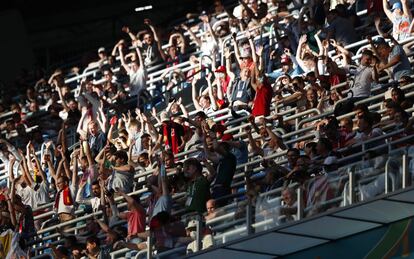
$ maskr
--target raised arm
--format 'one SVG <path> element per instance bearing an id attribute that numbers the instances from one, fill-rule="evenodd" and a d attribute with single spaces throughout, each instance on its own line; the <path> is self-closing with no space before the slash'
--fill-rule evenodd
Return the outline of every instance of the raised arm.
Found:
<path id="1" fill-rule="evenodd" d="M 143 59 L 141 51 L 138 46 L 137 42 L 134 42 L 133 45 L 135 48 L 136 53 L 137 53 L 139 64 L 139 69 L 142 70 L 146 71 L 146 68 L 144 64 L 144 59 Z"/>
<path id="2" fill-rule="evenodd" d="M 36 166 L 38 170 L 39 174 L 43 181 L 47 181 L 47 178 L 45 173 L 43 169 L 42 168 L 42 167 L 38 158 L 34 152 L 34 148 L 33 147 L 32 152 L 35 162 Z M 28 173 L 28 180 L 31 181 L 33 180 L 31 176 Z M 48 160 L 50 160 L 49 158 Z"/>
<path id="3" fill-rule="evenodd" d="M 303 45 L 306 44 L 307 38 L 306 34 L 305 34 L 300 37 L 296 54 L 296 60 L 298 64 L 302 70 L 306 71 L 306 68 L 302 59 L 301 56 Z"/>
<path id="4" fill-rule="evenodd" d="M 144 24 L 145 24 L 149 27 L 152 32 L 154 36 L 154 40 L 156 41 L 158 50 L 160 54 L 162 59 L 165 60 L 166 60 L 166 56 L 162 48 L 161 42 L 157 31 L 153 25 L 150 19 L 144 19 Z"/>
<path id="5" fill-rule="evenodd" d="M 252 150 L 253 153 L 262 156 L 264 156 L 264 153 L 262 148 L 258 147 L 256 141 L 252 136 L 251 132 L 251 128 L 248 126 L 249 127 L 245 127 L 244 130 L 248 138 L 250 146 L 251 146 Z"/>
<path id="6" fill-rule="evenodd" d="M 383 0 L 383 8 L 384 12 L 389 20 L 391 21 L 393 20 L 393 16 L 391 11 L 388 5 L 388 1 L 387 0 Z"/>
<path id="7" fill-rule="evenodd" d="M 21 153 L 22 159 L 21 164 L 22 162 L 22 165 L 23 175 L 30 186 L 32 189 L 34 181 L 32 177 L 28 168 L 26 159 L 21 150 L 19 150 L 19 153 Z"/>
<path id="8" fill-rule="evenodd" d="M 234 50 L 235 55 L 239 68 L 242 63 L 242 60 L 240 56 L 240 51 L 237 44 L 236 35 L 234 32 L 232 35 L 232 43 Z"/>
<path id="9" fill-rule="evenodd" d="M 58 85 L 57 87 L 54 88 L 57 90 L 57 91 L 63 107 L 66 112 L 68 112 L 70 110 L 66 102 L 67 101 L 65 101 L 60 88 Z"/>
<path id="10" fill-rule="evenodd" d="M 183 29 L 188 32 L 195 42 L 198 47 L 201 47 L 201 40 L 193 33 L 191 29 L 186 26 L 186 25 L 183 24 L 181 25 L 182 29 Z"/>
<path id="11" fill-rule="evenodd" d="M 213 88 L 211 84 L 211 80 L 213 72 L 210 72 L 207 76 L 206 80 L 207 80 L 208 87 L 208 91 L 211 105 L 213 110 L 216 111 L 218 109 L 217 105 L 217 101 L 215 97 L 214 96 L 213 92 Z"/>
<path id="12" fill-rule="evenodd" d="M 91 153 L 90 148 L 88 141 L 85 140 L 83 141 L 82 142 L 83 149 L 88 161 L 89 167 L 93 166 L 94 164 L 95 166 L 95 162 L 93 158 Z"/>
<path id="13" fill-rule="evenodd" d="M 119 55 L 122 67 L 125 69 L 128 74 L 132 71 L 131 70 L 128 65 L 127 65 L 125 61 L 125 57 L 123 51 L 123 46 L 121 45 L 119 45 L 118 48 Z"/>
<path id="14" fill-rule="evenodd" d="M 16 213 L 14 208 L 15 192 L 15 186 L 16 182 L 14 179 L 11 183 L 11 188 L 10 193 L 8 198 L 6 197 L 8 208 L 10 215 L 11 222 L 14 227 L 17 228 L 17 226 Z"/>
<path id="15" fill-rule="evenodd" d="M 198 96 L 196 89 L 196 87 L 195 87 L 198 80 L 196 77 L 194 77 L 191 84 L 192 84 L 192 100 L 196 111 L 197 110 L 202 110 L 202 108 L 199 103 L 197 98 Z"/>
<path id="16" fill-rule="evenodd" d="M 402 5 L 403 9 L 403 12 L 405 16 L 409 18 L 410 21 L 412 19 L 412 15 L 411 11 L 409 7 L 408 1 L 406 0 L 401 0 Z"/>
<path id="17" fill-rule="evenodd" d="M 72 172 L 71 185 L 73 186 L 77 186 L 78 174 L 78 157 L 79 159 L 78 154 L 80 153 L 76 153 L 72 158 L 73 169 Z"/>
<path id="18" fill-rule="evenodd" d="M 14 156 L 10 158 L 9 163 L 9 169 L 8 173 L 9 175 L 9 179 L 10 183 L 14 181 L 15 177 L 14 176 L 14 165 L 16 161 L 16 159 Z"/>
<path id="19" fill-rule="evenodd" d="M 169 45 L 172 46 L 172 40 L 175 38 L 180 40 L 178 41 L 177 39 L 177 46 L 180 50 L 181 55 L 182 54 L 185 54 L 186 50 L 186 42 L 184 36 L 183 37 L 182 33 L 175 33 L 171 35 L 169 41 Z"/>
<path id="20" fill-rule="evenodd" d="M 127 203 L 129 207 L 134 208 L 138 208 L 138 205 L 133 198 L 126 194 L 118 188 L 115 191 L 123 197 Z"/>

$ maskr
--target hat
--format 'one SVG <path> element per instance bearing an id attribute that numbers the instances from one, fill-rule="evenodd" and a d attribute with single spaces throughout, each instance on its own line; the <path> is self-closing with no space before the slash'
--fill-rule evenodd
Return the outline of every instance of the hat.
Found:
<path id="1" fill-rule="evenodd" d="M 291 58 L 290 60 L 289 56 L 285 55 L 282 55 L 281 60 L 281 64 L 290 64 L 291 62 Z"/>
<path id="2" fill-rule="evenodd" d="M 195 228 L 197 224 L 197 221 L 195 220 L 190 220 L 188 223 L 187 227 L 186 228 L 186 229 Z"/>
<path id="3" fill-rule="evenodd" d="M 162 111 L 164 112 L 161 112 L 160 117 L 161 122 L 168 121 L 170 121 L 170 119 L 167 112 L 166 111 Z"/>
<path id="4" fill-rule="evenodd" d="M 104 47 L 100 47 L 98 50 L 98 54 L 99 53 L 105 52 L 105 48 Z"/>
<path id="5" fill-rule="evenodd" d="M 373 43 L 378 46 L 379 45 L 386 45 L 387 43 L 384 38 L 380 37 L 379 37 L 375 39 L 374 38 Z"/>
<path id="6" fill-rule="evenodd" d="M 280 39 L 285 38 L 289 37 L 288 36 L 286 33 L 282 32 L 279 37 Z"/>
<path id="7" fill-rule="evenodd" d="M 396 10 L 394 9 L 398 9 L 402 10 L 402 6 L 400 2 L 395 2 L 392 6 L 392 11 Z"/>
<path id="8" fill-rule="evenodd" d="M 226 133 L 228 134 L 223 134 L 222 139 L 222 141 L 229 141 L 233 140 L 233 135 Z"/>
<path id="9" fill-rule="evenodd" d="M 226 73 L 226 69 L 225 66 L 220 66 L 214 71 L 217 73 Z"/>

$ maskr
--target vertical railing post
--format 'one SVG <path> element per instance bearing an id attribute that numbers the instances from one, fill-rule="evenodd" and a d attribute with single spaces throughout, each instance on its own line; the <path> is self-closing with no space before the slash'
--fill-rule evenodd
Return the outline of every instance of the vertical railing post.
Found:
<path id="1" fill-rule="evenodd" d="M 303 199 L 303 192 L 301 187 L 299 186 L 297 189 L 297 220 L 301 220 L 303 217 L 304 208 L 303 207 L 304 204 Z"/>
<path id="2" fill-rule="evenodd" d="M 355 201 L 355 189 L 354 191 L 355 185 L 355 176 L 353 171 L 351 170 L 348 171 L 349 183 L 349 194 L 348 192 L 349 200 L 350 204 L 353 204 Z"/>
<path id="3" fill-rule="evenodd" d="M 389 189 L 388 177 L 389 175 L 388 165 L 389 165 L 390 158 L 389 157 L 385 165 L 385 171 L 384 175 L 385 179 L 384 178 L 385 185 L 385 189 L 384 193 L 387 194 Z"/>
<path id="4" fill-rule="evenodd" d="M 246 208 L 246 231 L 248 235 L 249 235 L 255 232 L 254 231 L 252 224 L 253 224 L 253 214 L 251 201 L 249 200 L 247 205 Z"/>
<path id="5" fill-rule="evenodd" d="M 200 215 L 197 215 L 196 220 L 196 251 L 193 252 L 197 252 L 201 250 L 202 248 L 202 230 L 201 219 Z"/>
<path id="6" fill-rule="evenodd" d="M 147 259 L 151 259 L 153 258 L 152 255 L 152 232 L 151 229 L 148 237 L 147 240 Z"/>
<path id="7" fill-rule="evenodd" d="M 408 164 L 407 155 L 405 152 L 402 157 L 402 187 L 403 189 L 407 188 L 410 184 L 410 180 L 408 176 Z"/>

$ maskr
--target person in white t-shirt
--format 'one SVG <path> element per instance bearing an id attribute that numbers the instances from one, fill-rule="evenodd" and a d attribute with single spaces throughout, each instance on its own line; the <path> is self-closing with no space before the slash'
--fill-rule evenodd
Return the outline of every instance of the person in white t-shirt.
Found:
<path id="1" fill-rule="evenodd" d="M 96 212 L 100 209 L 101 203 L 101 195 L 102 193 L 100 184 L 98 180 L 92 181 L 91 188 L 93 196 L 93 197 L 84 198 L 82 194 L 85 186 L 85 184 L 81 184 L 76 196 L 76 203 L 79 204 L 83 204 L 90 205 L 92 208 L 92 212 Z"/>
<path id="2" fill-rule="evenodd" d="M 72 159 L 73 168 L 72 175 L 72 181 L 69 183 L 68 177 L 63 175 L 57 176 L 56 187 L 57 185 L 58 192 L 56 193 L 54 207 L 55 210 L 58 215 L 61 224 L 62 223 L 71 220 L 75 218 L 74 211 L 75 213 L 75 197 L 77 188 L 77 184 L 78 162 L 79 152 L 74 151 Z"/>
<path id="3" fill-rule="evenodd" d="M 136 42 L 134 42 L 134 46 L 138 57 L 138 62 L 135 58 L 130 64 L 126 64 L 122 48 L 122 44 L 118 46 L 118 51 L 119 49 L 121 63 L 124 68 L 129 76 L 130 80 L 129 85 L 129 90 L 130 96 L 137 96 L 138 108 L 140 104 L 140 96 L 143 90 L 147 89 L 146 88 L 147 71 L 145 66 L 143 60 L 141 52 L 138 47 Z"/>

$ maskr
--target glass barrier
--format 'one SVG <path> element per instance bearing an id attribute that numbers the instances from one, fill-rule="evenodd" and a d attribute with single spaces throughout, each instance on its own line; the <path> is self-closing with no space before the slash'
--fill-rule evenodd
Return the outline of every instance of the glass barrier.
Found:
<path id="1" fill-rule="evenodd" d="M 336 170 L 338 171 L 328 172 L 311 178 L 306 181 L 301 185 L 302 191 L 303 217 L 309 217 L 344 205 L 344 194 L 348 180 L 348 175 L 342 170 Z"/>

